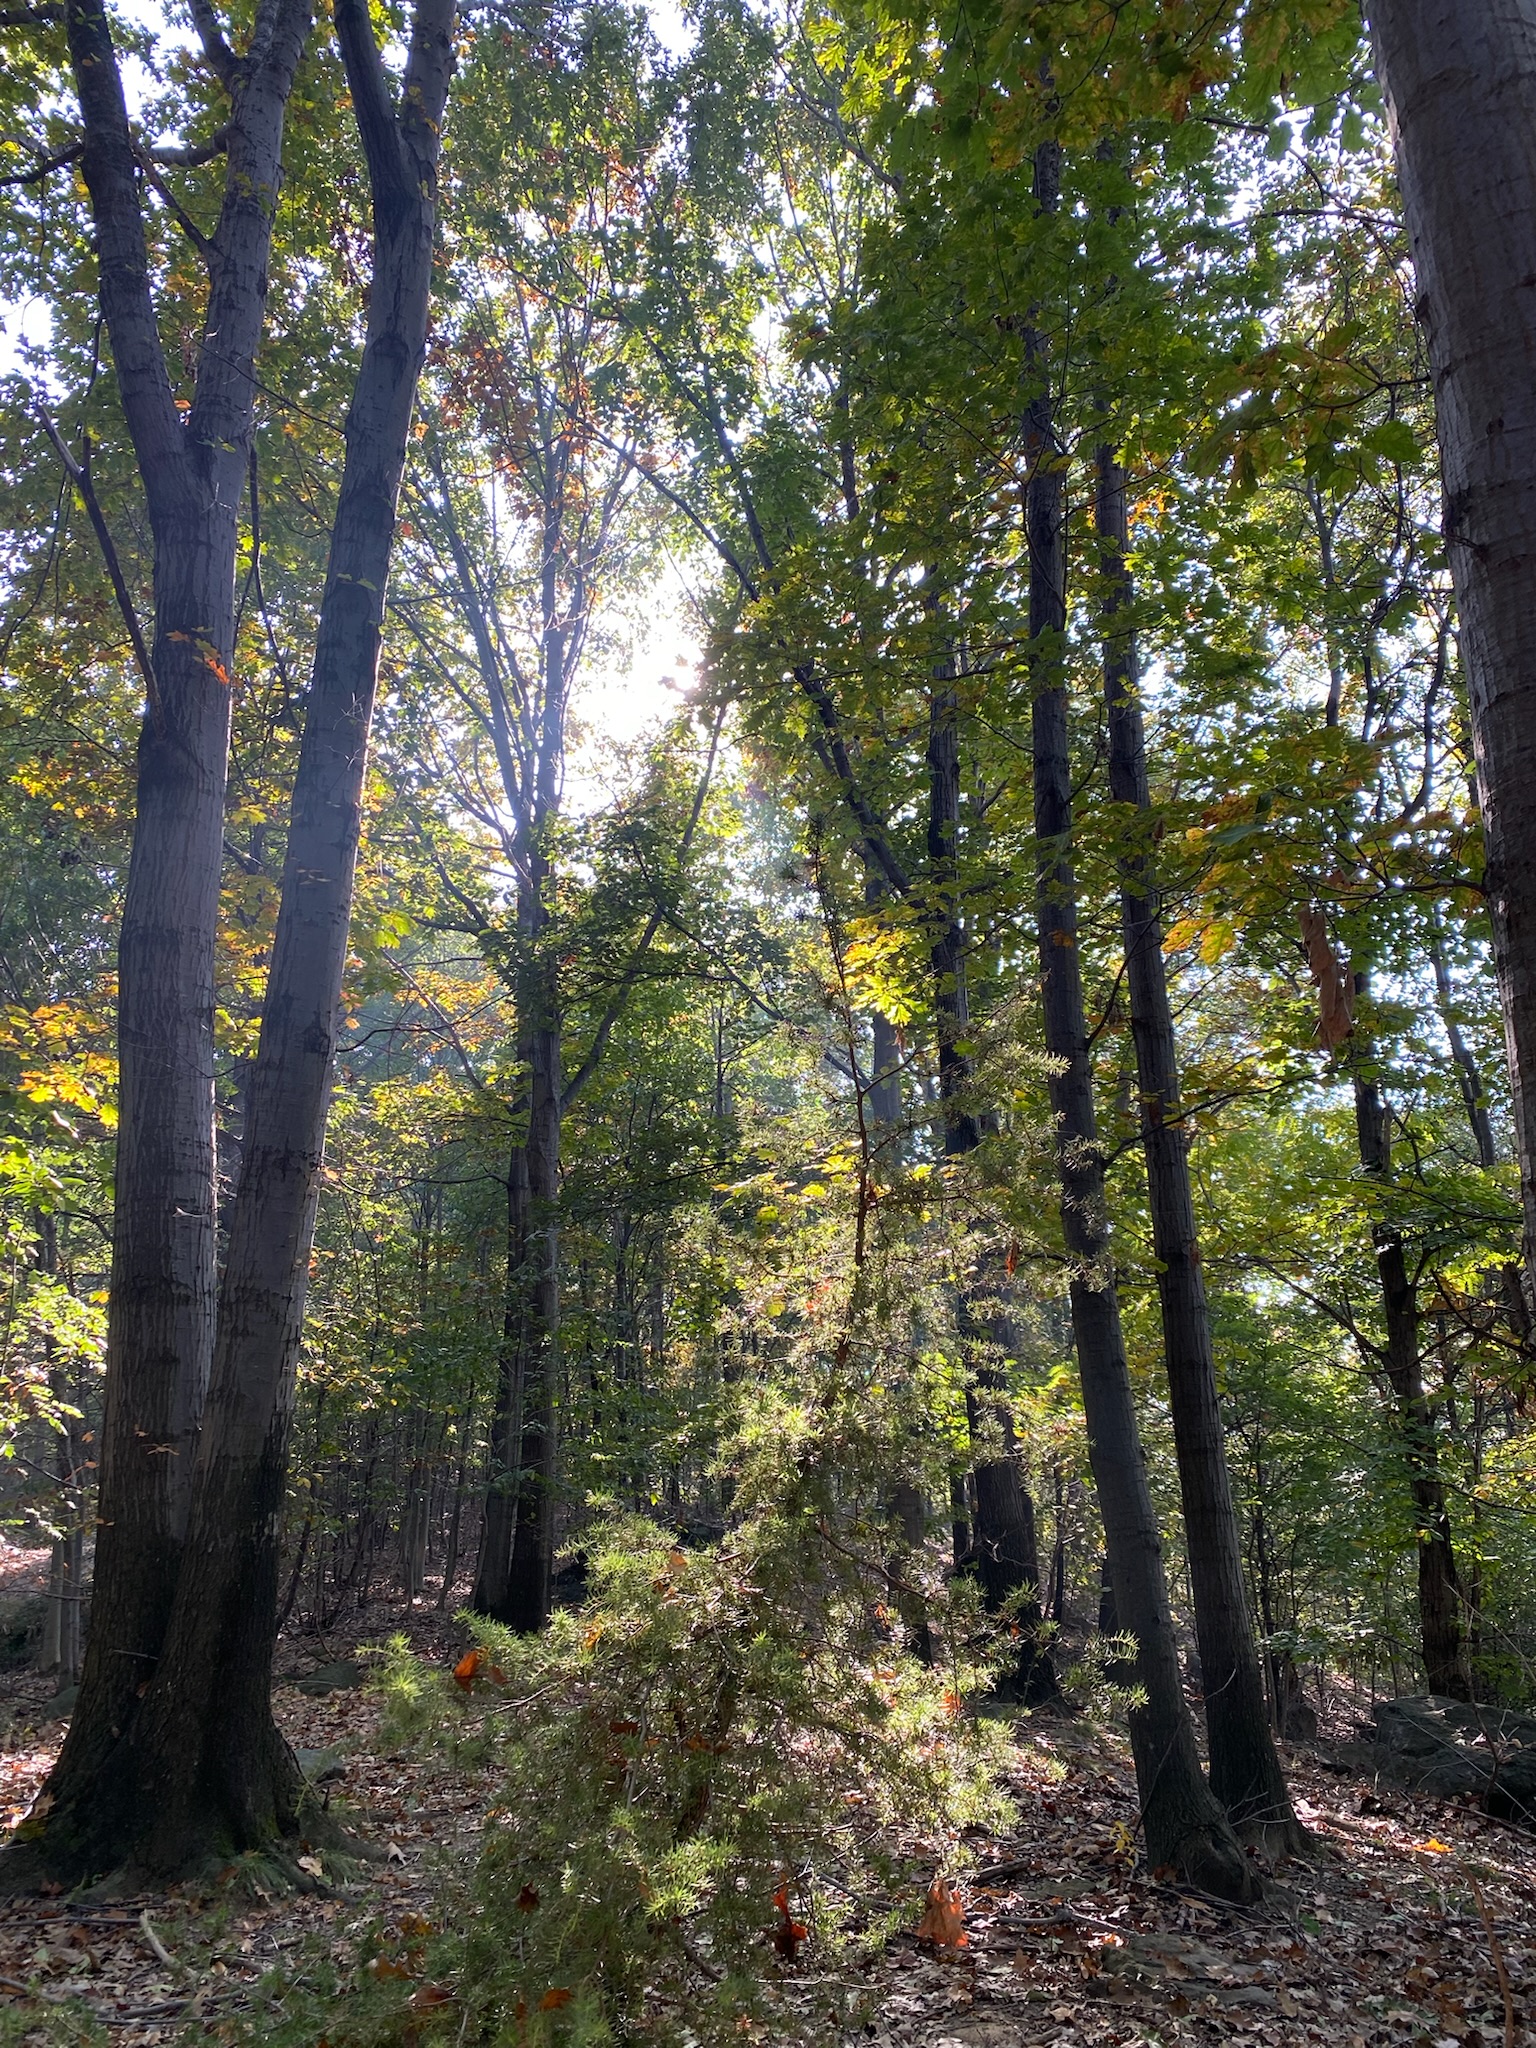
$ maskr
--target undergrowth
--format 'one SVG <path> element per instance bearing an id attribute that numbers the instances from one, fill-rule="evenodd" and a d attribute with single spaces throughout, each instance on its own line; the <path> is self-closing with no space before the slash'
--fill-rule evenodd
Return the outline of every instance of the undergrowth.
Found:
<path id="1" fill-rule="evenodd" d="M 715 1549 L 683 1551 L 666 1530 L 638 1517 L 614 1517 L 588 1549 L 593 1598 L 531 1640 L 475 1619 L 476 1650 L 453 1681 L 420 1665 L 399 1645 L 382 1670 L 386 1736 L 398 1742 L 497 1743 L 506 1778 L 455 1933 L 427 1947 L 412 1971 L 453 1993 L 437 2021 L 460 2039 L 525 2044 L 739 2042 L 742 2024 L 772 2012 L 775 2039 L 807 2038 L 785 1985 L 802 1943 L 814 1943 L 823 1961 L 883 1938 L 896 1917 L 909 1914 L 960 1828 L 1004 1819 L 996 1777 L 1005 1733 L 962 1710 L 962 1689 L 983 1672 L 955 1664 L 936 1674 L 895 1646 L 890 1613 L 869 1597 L 867 1564 L 825 1529 L 767 1516 L 748 1523 Z M 418 2034 L 435 2020 L 418 1987 L 403 2023 Z"/>

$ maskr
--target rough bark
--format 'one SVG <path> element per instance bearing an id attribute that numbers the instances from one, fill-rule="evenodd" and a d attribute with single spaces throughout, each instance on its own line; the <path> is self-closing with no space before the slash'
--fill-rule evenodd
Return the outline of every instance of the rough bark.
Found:
<path id="1" fill-rule="evenodd" d="M 1064 484 L 1047 391 L 1031 401 L 1027 426 L 1030 472 L 1026 508 L 1032 654 L 1034 816 L 1037 846 L 1036 916 L 1046 1048 L 1055 1063 L 1049 1087 L 1055 1116 L 1065 1245 L 1071 1263 L 1070 1300 L 1089 1442 L 1118 1620 L 1137 1640 L 1136 1677 L 1146 1699 L 1129 1716 L 1148 1860 L 1177 1868 L 1188 1880 L 1224 1897 L 1247 1897 L 1253 1882 L 1247 1858 L 1204 1778 L 1183 1693 L 1157 1522 L 1144 1463 L 1118 1310 L 1079 961 L 1067 696 L 1060 652 L 1066 624 Z M 1036 155 L 1036 187 L 1041 206 L 1054 206 L 1059 192 L 1059 147 L 1047 142 Z"/>
<path id="2" fill-rule="evenodd" d="M 121 1864 L 164 1874 L 277 1841 L 297 1827 L 304 1791 L 297 1765 L 270 1716 L 280 1523 L 297 1354 L 336 1037 L 386 585 L 415 388 L 425 350 L 434 230 L 437 143 L 452 61 L 453 0 L 419 0 L 398 108 L 362 0 L 337 0 L 336 21 L 373 198 L 374 256 L 367 336 L 354 389 L 289 830 L 281 901 L 254 1068 L 185 1548 L 161 1654 L 148 1687 L 94 1779 L 57 1780 L 42 1847 L 77 1874 Z"/>
<path id="3" fill-rule="evenodd" d="M 1125 477 L 1110 447 L 1099 448 L 1096 517 L 1104 591 L 1104 673 L 1111 799 L 1125 814 L 1126 847 L 1119 860 L 1123 940 L 1168 1385 L 1204 1695 L 1211 1788 L 1239 1829 L 1258 1834 L 1272 1850 L 1297 1850 L 1303 1842 L 1272 1737 L 1244 1577 L 1241 1544 L 1231 1485 L 1190 1177 L 1175 1032 L 1163 954 L 1161 907 L 1145 828 L 1150 812 L 1129 566 Z"/>
<path id="4" fill-rule="evenodd" d="M 1528 1294 L 1536 1277 L 1536 605 L 1532 602 L 1536 541 L 1536 314 L 1530 287 L 1536 264 L 1536 0 L 1370 0 L 1376 66 L 1387 107 L 1418 283 L 1417 309 L 1431 358 L 1444 489 L 1444 532 L 1457 601 L 1485 839 L 1485 879 L 1503 1007 L 1523 1198 Z"/>

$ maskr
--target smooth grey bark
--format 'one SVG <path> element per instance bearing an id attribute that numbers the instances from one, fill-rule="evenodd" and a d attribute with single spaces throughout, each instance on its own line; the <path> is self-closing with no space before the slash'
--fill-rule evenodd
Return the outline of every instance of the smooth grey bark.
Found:
<path id="1" fill-rule="evenodd" d="M 335 1049 L 386 587 L 416 384 L 425 353 L 433 249 L 439 133 L 452 65 L 453 0 L 418 0 L 398 104 L 362 0 L 336 0 L 336 25 L 371 186 L 374 244 L 367 336 L 354 387 L 290 820 L 279 913 L 247 1106 L 241 1169 L 218 1305 L 217 1336 L 194 1478 L 188 1534 L 163 1645 L 148 1685 L 98 1772 L 58 1781 L 43 1843 L 57 1834 L 57 1861 L 81 1873 L 120 1865 L 165 1874 L 280 1840 L 297 1826 L 305 1795 L 295 1759 L 272 1719 L 270 1700 L 281 1517 L 297 1355 Z"/>
<path id="2" fill-rule="evenodd" d="M 1239 1527 L 1233 1500 L 1190 1177 L 1176 1038 L 1163 955 L 1161 901 L 1150 855 L 1150 802 L 1133 612 L 1134 591 L 1129 564 L 1125 474 L 1110 447 L 1098 449 L 1095 511 L 1103 582 L 1104 687 L 1109 739 L 1109 784 L 1112 801 L 1126 811 L 1126 847 L 1119 860 L 1123 940 L 1166 1367 L 1203 1688 L 1211 1787 L 1237 1828 L 1257 1833 L 1271 1850 L 1295 1851 L 1303 1844 L 1271 1732 L 1245 1581 Z"/>
<path id="3" fill-rule="evenodd" d="M 1417 308 L 1432 367 L 1444 493 L 1443 524 L 1459 615 L 1486 849 L 1485 878 L 1502 1002 L 1524 1210 L 1527 1293 L 1536 1290 L 1536 310 L 1531 289 L 1536 257 L 1536 0 L 1369 0 L 1377 72 L 1386 103 L 1418 283 Z"/>
<path id="4" fill-rule="evenodd" d="M 1065 492 L 1048 388 L 1041 387 L 1028 408 L 1026 530 L 1028 551 L 1037 927 L 1046 1049 L 1055 1063 L 1049 1084 L 1055 1118 L 1064 1241 L 1070 1263 L 1070 1301 L 1089 1444 L 1119 1625 L 1137 1639 L 1136 1676 L 1146 1700 L 1130 1712 L 1130 1730 L 1148 1859 L 1223 1897 L 1247 1898 L 1254 1883 L 1246 1856 L 1203 1776 L 1183 1691 L 1157 1521 L 1146 1472 L 1120 1322 L 1097 1130 L 1079 951 L 1067 694 L 1062 657 L 1066 623 Z M 1036 153 L 1037 202 L 1047 210 L 1059 203 L 1060 145 L 1047 141 Z"/>

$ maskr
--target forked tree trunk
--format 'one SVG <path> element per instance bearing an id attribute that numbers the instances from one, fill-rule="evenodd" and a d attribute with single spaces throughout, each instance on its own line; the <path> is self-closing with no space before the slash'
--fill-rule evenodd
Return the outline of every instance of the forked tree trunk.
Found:
<path id="1" fill-rule="evenodd" d="M 1528 1295 L 1536 1281 L 1536 312 L 1531 289 L 1536 263 L 1536 0 L 1369 0 L 1377 70 L 1386 102 L 1419 287 L 1418 307 L 1433 370 L 1448 559 L 1457 597 L 1485 839 L 1485 879 L 1502 1000 L 1524 1209 Z"/>
<path id="2" fill-rule="evenodd" d="M 1026 509 L 1033 677 L 1034 814 L 1037 846 L 1037 916 L 1046 1048 L 1056 1064 L 1049 1083 L 1056 1124 L 1064 1241 L 1071 1263 L 1070 1299 L 1092 1468 L 1099 1500 L 1118 1623 L 1137 1640 L 1136 1678 L 1146 1697 L 1129 1715 L 1148 1859 L 1223 1897 L 1247 1898 L 1253 1886 L 1248 1860 L 1204 1778 L 1183 1693 L 1156 1515 L 1149 1488 L 1119 1316 L 1097 1131 L 1078 942 L 1068 710 L 1061 648 L 1066 630 L 1064 484 L 1047 393 L 1031 402 L 1026 430 L 1031 467 Z M 1036 192 L 1043 209 L 1058 204 L 1060 145 L 1047 142 L 1036 151 Z"/>
<path id="3" fill-rule="evenodd" d="M 285 111 L 310 20 L 307 0 L 268 0 L 258 8 L 248 57 L 241 68 L 211 25 L 203 42 L 230 95 L 226 182 L 212 247 L 211 284 L 193 401 L 184 421 L 175 401 L 157 325 L 142 211 L 141 176 L 103 0 L 70 0 L 65 17 L 84 135 L 83 169 L 95 229 L 100 300 L 154 544 L 153 694 L 139 741 L 135 825 L 118 954 L 119 1128 L 93 1604 L 80 1693 L 51 1789 L 92 1781 L 115 1742 L 162 1647 L 186 1531 L 195 1440 L 213 1346 L 215 1289 L 214 952 L 230 716 L 237 516 L 248 464 L 254 400 L 253 361 L 261 336 Z M 11 1854 L 0 1882 L 26 1882 L 33 1858 Z"/>
<path id="4" fill-rule="evenodd" d="M 398 110 L 362 0 L 338 0 L 335 19 L 371 183 L 375 242 L 367 337 L 354 391 L 290 821 L 281 902 L 249 1096 L 241 1174 L 220 1295 L 216 1347 L 196 1469 L 189 1532 L 162 1652 L 146 1692 L 98 1771 L 57 1771 L 43 1845 L 76 1874 L 121 1865 L 166 1874 L 279 1841 L 297 1826 L 304 1793 L 298 1766 L 271 1718 L 270 1696 L 287 1440 L 340 1002 L 385 593 L 415 388 L 425 350 L 435 219 L 435 166 L 452 56 L 453 0 L 418 0 Z"/>
<path id="5" fill-rule="evenodd" d="M 1230 1481 L 1189 1169 L 1174 1027 L 1163 956 L 1161 908 L 1145 829 L 1150 813 L 1129 565 L 1125 477 L 1111 448 L 1098 449 L 1096 515 L 1104 583 L 1104 681 L 1109 739 L 1109 782 L 1112 801 L 1136 817 L 1123 823 L 1128 845 L 1120 860 L 1122 927 L 1167 1375 L 1204 1696 L 1211 1788 L 1239 1829 L 1257 1833 L 1271 1850 L 1295 1851 L 1304 1845 L 1273 1741 L 1247 1597 L 1239 1531 Z"/>

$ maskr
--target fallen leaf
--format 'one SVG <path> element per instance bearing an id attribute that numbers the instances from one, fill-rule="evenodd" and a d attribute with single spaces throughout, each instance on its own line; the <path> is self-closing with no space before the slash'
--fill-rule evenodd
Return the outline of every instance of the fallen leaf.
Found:
<path id="1" fill-rule="evenodd" d="M 788 1883 L 787 1878 L 774 1893 L 773 1902 L 780 1915 L 780 1921 L 772 1936 L 773 1944 L 777 1952 L 787 1961 L 795 1961 L 800 1944 L 807 1938 L 808 1931 L 805 1925 L 794 1920 L 790 1911 L 788 1895 Z"/>
<path id="2" fill-rule="evenodd" d="M 573 1997 L 573 1991 L 567 1987 L 554 1987 L 544 1993 L 539 2002 L 539 2010 L 544 2011 L 551 2011 L 560 2009 L 569 2004 Z"/>
<path id="3" fill-rule="evenodd" d="M 478 1648 L 468 1652 L 454 1667 L 453 1678 L 456 1685 L 466 1692 L 471 1690 L 482 1661 L 482 1652 Z"/>
<path id="4" fill-rule="evenodd" d="M 932 1942 L 936 1947 L 958 1949 L 969 1945 L 969 1935 L 965 1932 L 959 1891 L 947 1885 L 943 1879 L 935 1878 L 927 1895 L 926 1909 L 915 1932 L 917 1940 Z"/>

